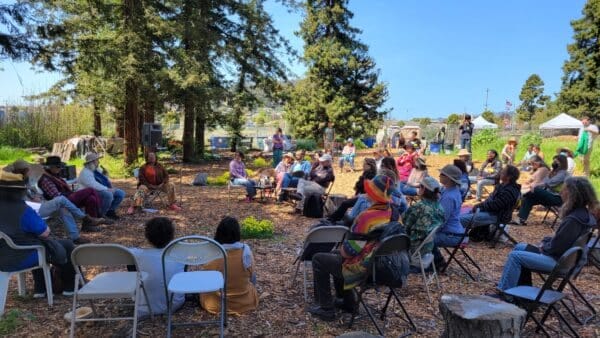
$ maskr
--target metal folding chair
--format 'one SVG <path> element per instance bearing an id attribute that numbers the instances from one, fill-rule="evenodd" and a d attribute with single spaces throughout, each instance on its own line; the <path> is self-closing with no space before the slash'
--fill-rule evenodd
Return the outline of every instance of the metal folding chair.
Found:
<path id="1" fill-rule="evenodd" d="M 344 226 L 320 226 L 311 229 L 307 235 L 302 247 L 292 265 L 296 265 L 296 269 L 290 284 L 290 289 L 295 282 L 301 265 L 303 266 L 303 289 L 305 302 L 308 301 L 307 286 L 307 276 L 308 264 L 312 262 L 312 256 L 318 252 L 330 251 L 335 247 L 344 241 L 350 230 Z M 321 251 L 317 250 L 308 252 L 307 249 L 312 245 L 321 245 L 324 247 L 329 247 L 328 250 Z M 331 243 L 331 247 L 327 246 Z"/>
<path id="2" fill-rule="evenodd" d="M 473 217 L 472 217 L 463 234 L 460 240 L 458 245 L 449 247 L 441 247 L 449 256 L 447 260 L 446 265 L 438 272 L 444 273 L 453 260 L 459 265 L 459 266 L 471 279 L 475 281 L 477 280 L 473 275 L 467 265 L 469 263 L 476 268 L 478 272 L 481 272 L 481 268 L 479 266 L 475 261 L 465 250 L 467 246 L 468 235 L 470 230 L 473 228 L 473 224 L 476 213 L 473 213 Z M 465 259 L 465 262 L 461 262 L 456 256 L 459 251 Z"/>
<path id="3" fill-rule="evenodd" d="M 227 290 L 227 254 L 224 248 L 217 242 L 210 238 L 202 236 L 188 236 L 175 239 L 164 248 L 162 256 L 163 279 L 165 288 L 165 294 L 168 306 L 167 337 L 171 337 L 172 326 L 187 326 L 213 324 L 218 324 L 220 327 L 220 337 L 224 336 L 224 328 L 227 322 L 226 302 L 227 298 L 226 294 Z M 197 294 L 202 293 L 210 293 L 212 292 L 219 292 L 221 296 L 220 316 L 219 320 L 188 323 L 172 323 L 172 304 L 174 293 L 193 293 Z M 223 272 L 219 271 L 192 271 L 180 272 L 172 276 L 168 282 L 166 276 L 165 262 L 168 261 L 184 264 L 187 266 L 196 266 L 203 265 L 217 259 L 223 259 Z"/>
<path id="4" fill-rule="evenodd" d="M 410 239 L 406 234 L 388 236 L 383 239 L 373 253 L 371 260 L 371 273 L 361 284 L 354 289 L 357 294 L 359 302 L 363 307 L 380 335 L 384 337 L 384 332 L 382 328 L 377 322 L 371 310 L 365 301 L 363 296 L 367 291 L 372 290 L 380 291 L 381 287 L 389 289 L 386 302 L 380 312 L 379 320 L 384 321 L 385 328 L 385 320 L 387 312 L 393 297 L 397 302 L 402 312 L 402 316 L 397 316 L 403 321 L 409 325 L 411 331 L 402 336 L 409 336 L 417 330 L 415 325 L 400 299 L 394 288 L 378 282 L 374 262 L 379 257 L 391 256 L 403 251 L 408 251 L 410 244 Z M 348 328 L 351 329 L 357 314 L 357 310 L 352 315 Z"/>
<path id="5" fill-rule="evenodd" d="M 544 224 L 548 225 L 552 230 L 555 227 L 559 218 L 559 207 L 557 206 L 543 206 L 546 207 L 546 212 L 542 220 L 542 224 Z M 554 217 L 554 220 L 550 223 L 546 223 L 546 220 L 549 219 L 548 217 L 551 212 Z"/>
<path id="6" fill-rule="evenodd" d="M 4 314 L 9 282 L 12 276 L 16 274 L 18 277 L 18 292 L 20 296 L 25 296 L 26 290 L 26 272 L 28 272 L 39 268 L 43 269 L 46 291 L 49 306 L 53 306 L 53 301 L 52 282 L 51 278 L 50 267 L 46 259 L 45 248 L 41 245 L 16 245 L 8 235 L 0 231 L 0 242 L 2 239 L 11 250 L 37 250 L 38 260 L 36 265 L 32 267 L 16 271 L 0 271 L 0 316 Z"/>
<path id="7" fill-rule="evenodd" d="M 560 321 L 564 322 L 574 337 L 580 337 L 577 333 L 555 306 L 559 302 L 563 300 L 566 296 L 562 291 L 572 276 L 577 264 L 584 250 L 580 247 L 573 247 L 565 252 L 558 261 L 555 267 L 545 281 L 542 287 L 524 286 L 519 286 L 502 291 L 507 295 L 513 297 L 518 305 L 524 308 L 527 312 L 525 323 L 531 318 L 536 324 L 536 333 L 541 330 L 547 337 L 552 337 L 544 326 L 545 322 L 552 311 L 556 313 Z M 544 306 L 547 308 L 539 321 L 534 315 L 534 311 Z M 557 288 L 552 287 L 558 280 L 561 280 Z"/>
<path id="8" fill-rule="evenodd" d="M 424 287 L 427 293 L 428 298 L 430 303 L 432 302 L 429 286 L 435 279 L 436 283 L 439 291 L 441 289 L 434 261 L 434 255 L 430 252 L 423 256 L 421 255 L 421 251 L 422 247 L 428 244 L 433 242 L 436 234 L 440 228 L 440 226 L 435 227 L 414 251 L 411 256 L 411 266 L 420 267 Z M 431 266 L 433 268 L 433 272 L 428 276 L 425 270 Z"/>

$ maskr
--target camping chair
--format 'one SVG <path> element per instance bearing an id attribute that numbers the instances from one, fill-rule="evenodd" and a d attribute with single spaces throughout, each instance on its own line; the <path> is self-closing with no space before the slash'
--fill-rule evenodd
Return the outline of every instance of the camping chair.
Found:
<path id="1" fill-rule="evenodd" d="M 173 240 L 167 245 L 163 251 L 162 258 L 163 278 L 168 308 L 167 314 L 168 318 L 167 323 L 167 337 L 171 337 L 171 333 L 173 326 L 190 326 L 195 325 L 218 324 L 220 327 L 220 337 L 224 336 L 224 327 L 227 321 L 226 308 L 227 273 L 227 254 L 225 250 L 219 243 L 212 239 L 202 236 L 187 236 Z M 221 297 L 220 316 L 219 320 L 207 321 L 191 323 L 172 323 L 172 305 L 173 297 L 175 293 L 183 294 L 192 293 L 196 294 L 201 293 L 211 293 L 213 292 L 219 292 Z M 166 275 L 165 262 L 168 261 L 184 264 L 187 266 L 194 266 L 203 265 L 217 259 L 223 259 L 223 272 L 219 271 L 192 271 L 180 272 L 172 276 L 171 280 L 167 282 Z"/>
<path id="2" fill-rule="evenodd" d="M 292 265 L 296 265 L 295 272 L 291 281 L 290 288 L 294 285 L 301 265 L 303 268 L 303 289 L 305 302 L 308 301 L 307 286 L 307 275 L 308 265 L 312 260 L 313 255 L 318 252 L 327 252 L 332 250 L 336 246 L 343 242 L 346 237 L 349 233 L 349 229 L 344 226 L 335 226 L 319 226 L 311 229 L 307 235 L 302 247 Z"/>
<path id="3" fill-rule="evenodd" d="M 570 332 L 576 337 L 578 337 L 577 333 L 555 306 L 556 303 L 563 300 L 566 296 L 562 292 L 572 275 L 577 263 L 580 259 L 584 249 L 580 247 L 573 247 L 565 252 L 561 257 L 541 288 L 530 286 L 518 286 L 503 291 L 504 294 L 513 297 L 518 305 L 524 308 L 527 312 L 527 314 L 524 325 L 525 326 L 530 317 L 536 324 L 536 333 L 541 330 L 548 338 L 550 335 L 544 326 L 546 320 L 552 310 L 556 313 L 561 321 L 567 326 Z M 548 307 L 539 321 L 534 315 L 534 311 L 543 306 Z M 562 279 L 557 288 L 553 289 L 554 282 Z"/>
<path id="4" fill-rule="evenodd" d="M 5 304 L 6 304 L 9 282 L 12 276 L 16 274 L 18 277 L 18 292 L 20 296 L 24 296 L 26 292 L 25 273 L 39 268 L 43 269 L 48 305 L 53 306 L 53 300 L 52 283 L 50 269 L 46 259 L 45 248 L 41 245 L 16 245 L 8 235 L 0 231 L 0 240 L 3 240 L 10 249 L 15 250 L 37 250 L 38 260 L 37 265 L 32 267 L 16 271 L 0 271 L 0 316 L 4 315 Z"/>
<path id="5" fill-rule="evenodd" d="M 421 271 L 423 282 L 424 287 L 427 293 L 428 298 L 430 303 L 432 303 L 432 300 L 430 292 L 429 285 L 435 279 L 439 291 L 440 285 L 434 261 L 434 256 L 431 252 L 426 254 L 422 257 L 420 250 L 426 245 L 433 242 L 435 238 L 436 233 L 440 228 L 440 226 L 436 226 L 419 245 L 414 251 L 411 256 L 410 260 L 412 265 L 410 266 L 419 267 Z M 425 270 L 431 266 L 433 269 L 433 273 L 427 277 Z"/>
<path id="6" fill-rule="evenodd" d="M 155 189 L 148 189 L 149 191 L 144 197 L 144 199 L 143 204 L 144 208 L 151 208 L 153 204 L 156 199 L 159 199 L 162 205 L 166 207 L 166 204 L 164 198 L 166 194 L 166 193 L 161 190 Z M 134 168 L 133 173 L 134 176 L 137 180 L 139 177 L 139 168 Z"/>
<path id="7" fill-rule="evenodd" d="M 473 266 L 481 273 L 481 269 L 475 261 L 465 250 L 468 244 L 468 237 L 469 232 L 473 227 L 473 221 L 476 213 L 474 213 L 462 236 L 460 241 L 458 245 L 449 247 L 442 247 L 449 256 L 445 266 L 440 270 L 440 273 L 444 273 L 453 260 L 455 261 L 464 272 L 474 281 L 476 281 L 476 279 L 471 272 L 467 265 L 468 262 Z M 465 258 L 466 262 L 462 262 L 455 256 L 460 251 L 464 258 Z"/>
<path id="8" fill-rule="evenodd" d="M 496 244 L 501 241 L 505 242 L 510 241 L 515 245 L 519 242 L 513 238 L 508 232 L 509 228 L 509 225 L 503 223 L 497 222 L 493 226 L 493 230 L 490 239 L 490 247 L 495 249 Z M 520 195 L 512 210 L 516 210 L 520 207 L 521 199 Z"/>
<path id="9" fill-rule="evenodd" d="M 556 225 L 559 218 L 559 206 L 543 206 L 546 208 L 546 212 L 543 218 L 542 223 L 542 224 L 546 224 L 550 226 L 551 230 L 552 228 L 553 230 Z M 546 219 L 547 219 L 550 213 L 554 216 L 554 220 L 550 223 L 546 223 Z"/>
<path id="10" fill-rule="evenodd" d="M 152 310 L 143 283 L 143 274 L 140 270 L 135 257 L 126 247 L 116 244 L 86 244 L 75 247 L 71 255 L 71 260 L 76 272 L 73 298 L 70 337 L 74 337 L 76 322 L 93 321 L 133 320 L 132 336 L 137 337 L 138 308 L 140 299 L 140 291 L 142 291 L 151 316 L 153 318 Z M 93 301 L 99 299 L 126 299 L 133 300 L 133 315 L 129 317 L 98 317 Z M 87 282 L 80 267 L 87 266 L 104 267 L 129 266 L 135 266 L 136 271 L 117 271 L 103 272 L 96 275 Z M 75 314 L 79 300 L 89 300 L 93 311 L 94 318 L 77 318 Z"/>
<path id="11" fill-rule="evenodd" d="M 408 251 L 410 244 L 410 240 L 408 236 L 404 234 L 389 236 L 383 239 L 373 253 L 371 260 L 371 272 L 367 278 L 358 286 L 353 290 L 357 293 L 359 304 L 362 304 L 372 322 L 381 336 L 385 336 L 382 329 L 375 319 L 371 310 L 363 298 L 364 293 L 370 290 L 380 291 L 381 287 L 388 288 L 389 291 L 386 302 L 380 312 L 380 320 L 384 321 L 384 328 L 387 310 L 393 297 L 397 302 L 404 315 L 398 317 L 410 326 L 411 331 L 403 336 L 407 336 L 416 331 L 416 326 L 407 312 L 394 288 L 378 283 L 375 266 L 373 263 L 379 257 L 391 256 L 399 252 Z M 359 309 L 352 314 L 348 328 L 351 329 Z"/>

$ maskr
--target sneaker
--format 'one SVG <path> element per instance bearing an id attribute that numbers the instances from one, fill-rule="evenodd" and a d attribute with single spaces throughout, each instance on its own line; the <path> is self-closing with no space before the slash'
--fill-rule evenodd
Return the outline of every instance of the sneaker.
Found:
<path id="1" fill-rule="evenodd" d="M 320 319 L 326 321 L 334 321 L 336 318 L 335 310 L 332 308 L 333 309 L 329 309 L 321 308 L 323 307 L 317 305 L 308 309 L 308 312 Z"/>
<path id="2" fill-rule="evenodd" d="M 106 217 L 111 218 L 109 219 L 115 220 L 115 221 L 120 219 L 120 218 L 116 213 L 114 210 L 110 210 L 106 213 Z"/>
<path id="3" fill-rule="evenodd" d="M 513 219 L 509 224 L 520 226 L 526 226 L 527 224 L 528 223 L 524 220 L 520 218 L 516 218 L 518 219 Z"/>
<path id="4" fill-rule="evenodd" d="M 97 226 L 101 224 L 102 223 L 102 219 L 100 218 L 95 218 L 88 215 L 86 215 L 82 220 L 82 226 Z"/>
<path id="5" fill-rule="evenodd" d="M 113 225 L 115 222 L 115 221 L 109 218 L 105 217 L 104 217 L 102 218 L 101 219 L 101 224 L 109 225 Z"/>
<path id="6" fill-rule="evenodd" d="M 62 294 L 63 296 L 70 297 L 74 295 L 74 291 L 63 291 Z"/>
<path id="7" fill-rule="evenodd" d="M 168 210 L 175 211 L 180 211 L 183 209 L 175 204 L 173 204 L 168 207 Z"/>
<path id="8" fill-rule="evenodd" d="M 82 232 L 100 232 L 101 230 L 101 228 L 97 226 L 85 225 L 83 225 L 81 229 Z"/>
<path id="9" fill-rule="evenodd" d="M 90 240 L 84 237 L 80 237 L 74 240 L 73 241 L 74 244 L 77 245 L 87 244 L 91 242 Z"/>
<path id="10" fill-rule="evenodd" d="M 33 298 L 36 299 L 44 298 L 46 297 L 46 293 L 44 292 L 42 293 L 35 293 L 33 294 Z"/>

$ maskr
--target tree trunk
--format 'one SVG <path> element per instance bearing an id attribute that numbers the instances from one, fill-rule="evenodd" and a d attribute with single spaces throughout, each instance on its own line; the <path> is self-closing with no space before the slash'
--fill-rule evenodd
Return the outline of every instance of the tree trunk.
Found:
<path id="1" fill-rule="evenodd" d="M 186 96 L 184 100 L 184 121 L 182 143 L 183 141 L 183 162 L 191 162 L 193 158 L 194 152 L 194 121 L 195 123 L 194 104 L 189 93 L 185 93 Z"/>
<path id="2" fill-rule="evenodd" d="M 196 115 L 195 128 L 196 126 L 195 133 L 195 152 L 198 157 L 201 158 L 204 156 L 204 151 L 205 143 L 204 139 L 206 122 L 205 116 L 206 112 L 206 106 L 209 104 L 203 103 L 201 107 L 198 108 Z"/>
<path id="3" fill-rule="evenodd" d="M 102 134 L 101 113 L 98 100 L 95 97 L 93 100 L 93 107 L 94 127 L 93 132 L 94 136 L 98 137 L 102 135 Z"/>
<path id="4" fill-rule="evenodd" d="M 482 337 L 490 338 L 501 337 L 519 337 L 526 315 L 526 311 L 516 306 L 488 296 L 470 295 L 459 295 L 447 294 L 442 296 L 439 305 L 440 311 L 445 321 L 445 330 L 441 337 L 452 338 L 459 338 Z"/>
<path id="5" fill-rule="evenodd" d="M 125 86 L 126 87 L 125 94 L 126 98 L 124 119 L 125 129 L 124 127 L 125 149 L 124 153 L 125 157 L 125 162 L 128 166 L 137 160 L 138 150 L 139 131 L 138 124 L 139 113 L 138 100 L 138 87 L 136 83 L 133 79 L 127 79 Z"/>

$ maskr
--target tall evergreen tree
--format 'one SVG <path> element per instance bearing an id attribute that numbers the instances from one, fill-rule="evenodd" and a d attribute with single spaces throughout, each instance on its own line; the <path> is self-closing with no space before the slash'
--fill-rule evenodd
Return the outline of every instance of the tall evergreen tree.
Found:
<path id="1" fill-rule="evenodd" d="M 360 136 L 375 129 L 382 121 L 387 111 L 381 108 L 387 97 L 387 86 L 380 82 L 374 61 L 368 54 L 368 47 L 357 39 L 360 29 L 351 26 L 349 21 L 354 16 L 347 6 L 349 0 L 307 0 L 305 7 L 306 14 L 299 33 L 304 41 L 304 61 L 308 67 L 307 76 L 296 83 L 291 92 L 289 101 L 286 107 L 286 118 L 291 122 L 294 133 L 300 137 L 311 137 L 318 139 L 322 129 L 327 122 L 333 122 L 337 133 L 346 136 Z"/>
<path id="2" fill-rule="evenodd" d="M 571 22 L 574 33 L 573 37 L 574 42 L 567 46 L 569 57 L 563 67 L 562 87 L 559 96 L 559 103 L 570 113 L 576 115 L 587 114 L 600 120 L 600 43 L 599 39 L 600 33 L 600 0 L 588 0 L 583 9 L 583 17 Z"/>
<path id="3" fill-rule="evenodd" d="M 538 74 L 532 74 L 525 82 L 521 90 L 519 97 L 522 103 L 516 110 L 517 117 L 520 121 L 529 123 L 534 119 L 535 115 L 543 109 L 550 98 L 544 94 L 544 83 Z"/>

